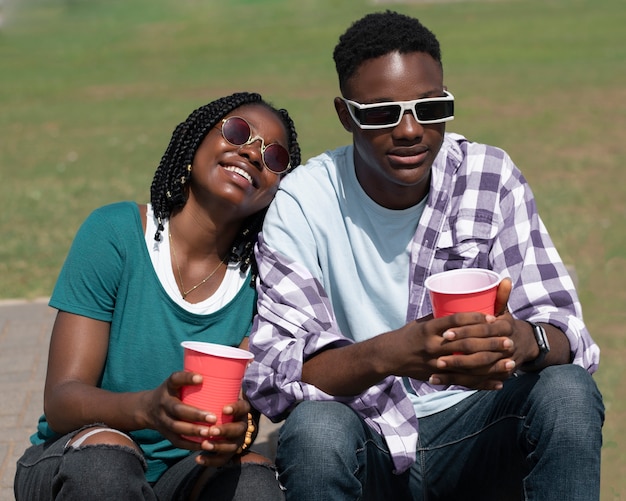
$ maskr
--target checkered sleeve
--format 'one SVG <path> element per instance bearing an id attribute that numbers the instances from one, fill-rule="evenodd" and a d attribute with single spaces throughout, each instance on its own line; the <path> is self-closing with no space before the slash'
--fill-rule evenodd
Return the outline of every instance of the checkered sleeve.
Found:
<path id="1" fill-rule="evenodd" d="M 304 267 L 269 248 L 261 236 L 256 251 L 259 273 L 258 291 L 259 295 L 258 310 L 250 339 L 250 349 L 255 357 L 246 374 L 244 385 L 244 391 L 254 406 L 274 421 L 282 420 L 294 405 L 303 400 L 339 400 L 352 408 L 374 429 L 385 436 L 393 458 L 396 472 L 404 471 L 414 462 L 417 438 L 417 421 L 413 407 L 404 390 L 400 379 L 390 376 L 362 394 L 354 397 L 334 397 L 301 380 L 302 367 L 307 358 L 324 348 L 344 346 L 353 342 L 340 333 L 335 320 L 330 302 L 321 285 Z"/>
<path id="2" fill-rule="evenodd" d="M 593 373 L 599 365 L 599 349 L 591 337 L 583 321 L 582 310 L 573 282 L 538 213 L 533 193 L 523 176 L 506 154 L 497 149 L 500 163 L 498 170 L 502 180 L 497 197 L 500 208 L 497 235 L 493 242 L 489 258 L 491 267 L 502 275 L 512 277 L 513 288 L 509 301 L 509 308 L 516 318 L 554 325 L 564 332 L 570 343 L 572 361 Z"/>

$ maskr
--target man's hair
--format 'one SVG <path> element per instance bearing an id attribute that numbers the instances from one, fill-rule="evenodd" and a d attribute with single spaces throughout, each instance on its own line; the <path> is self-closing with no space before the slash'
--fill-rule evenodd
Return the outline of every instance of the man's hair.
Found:
<path id="1" fill-rule="evenodd" d="M 301 161 L 300 149 L 294 124 L 287 111 L 283 109 L 277 109 L 262 99 L 261 95 L 256 93 L 241 92 L 217 99 L 193 111 L 186 119 L 175 128 L 168 146 L 154 175 L 151 187 L 151 203 L 158 225 L 155 240 L 160 241 L 163 228 L 163 221 L 169 217 L 174 209 L 183 207 L 187 200 L 186 185 L 190 176 L 190 166 L 198 148 L 210 130 L 232 111 L 244 105 L 261 105 L 274 112 L 286 128 L 288 139 L 288 147 L 292 169 L 297 167 Z M 251 264 L 255 273 L 253 249 L 266 212 L 267 208 L 250 216 L 242 223 L 240 231 L 236 237 L 228 258 L 229 262 L 239 262 L 241 271 L 246 271 Z"/>
<path id="2" fill-rule="evenodd" d="M 393 52 L 405 53 L 416 52 L 426 52 L 441 65 L 441 52 L 439 42 L 433 33 L 421 24 L 419 20 L 393 11 L 388 10 L 383 12 L 369 14 L 353 23 L 339 39 L 333 54 L 340 87 L 343 93 L 347 81 L 354 75 L 361 64 L 368 60 L 380 57 Z"/>

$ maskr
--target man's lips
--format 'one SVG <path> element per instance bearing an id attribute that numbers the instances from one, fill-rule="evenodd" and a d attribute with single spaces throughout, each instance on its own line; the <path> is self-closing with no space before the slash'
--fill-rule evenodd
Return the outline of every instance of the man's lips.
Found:
<path id="1" fill-rule="evenodd" d="M 418 147 L 420 148 L 413 147 L 411 148 L 396 148 L 388 152 L 387 155 L 391 162 L 395 164 L 410 165 L 418 164 L 423 162 L 428 152 L 428 148 Z"/>

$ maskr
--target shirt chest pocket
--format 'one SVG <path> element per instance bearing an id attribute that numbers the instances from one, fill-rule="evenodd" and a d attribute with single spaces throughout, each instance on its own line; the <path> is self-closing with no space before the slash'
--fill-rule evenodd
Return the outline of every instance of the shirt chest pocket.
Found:
<path id="1" fill-rule="evenodd" d="M 456 217 L 448 219 L 438 238 L 435 251 L 435 268 L 441 271 L 451 269 L 475 267 L 484 268 L 489 268 L 489 256 L 497 230 L 494 214 L 484 211 L 465 211 L 458 213 Z"/>

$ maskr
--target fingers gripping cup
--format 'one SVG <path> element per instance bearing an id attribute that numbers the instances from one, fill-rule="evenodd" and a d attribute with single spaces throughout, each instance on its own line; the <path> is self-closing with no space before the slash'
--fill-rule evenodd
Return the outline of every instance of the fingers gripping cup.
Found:
<path id="1" fill-rule="evenodd" d="M 495 303 L 498 284 L 502 281 L 498 273 L 491 270 L 472 268 L 445 271 L 428 277 L 425 282 L 425 286 L 429 292 L 434 316 L 438 318 L 462 312 L 479 312 L 492 315 L 495 313 Z"/>
<path id="2" fill-rule="evenodd" d="M 181 343 L 184 349 L 184 370 L 203 375 L 203 382 L 199 385 L 184 386 L 181 390 L 181 399 L 183 403 L 213 413 L 217 418 L 217 424 L 232 422 L 234 416 L 222 414 L 223 406 L 236 402 L 239 398 L 243 376 L 248 365 L 253 360 L 253 354 L 245 350 L 228 346 L 203 342 L 186 341 Z M 199 442 L 205 439 L 197 437 L 186 436 L 187 439 Z"/>

